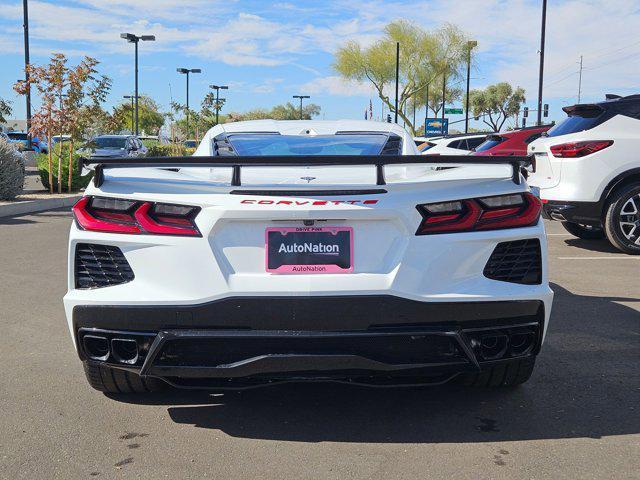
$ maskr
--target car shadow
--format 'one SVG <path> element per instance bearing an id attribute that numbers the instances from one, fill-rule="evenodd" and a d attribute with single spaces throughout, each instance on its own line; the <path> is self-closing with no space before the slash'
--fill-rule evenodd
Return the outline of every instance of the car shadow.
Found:
<path id="1" fill-rule="evenodd" d="M 22 214 L 4 217 L 0 217 L 0 225 L 25 225 L 38 223 L 38 218 L 48 218 L 52 217 L 63 218 L 67 217 L 71 218 L 71 207 L 61 207 L 59 208 L 37 212 L 29 212 Z"/>
<path id="2" fill-rule="evenodd" d="M 452 386 L 399 389 L 375 389 L 336 384 L 288 384 L 229 394 L 210 394 L 201 392 L 175 391 L 156 397 L 112 397 L 124 402 L 167 405 L 170 418 L 177 423 L 218 430 L 235 437 L 306 442 L 429 443 L 460 443 L 484 441 L 516 441 L 537 439 L 590 438 L 640 433 L 638 394 L 640 383 L 638 364 L 640 357 L 640 312 L 619 302 L 640 302 L 640 298 L 591 297 L 573 294 L 559 285 L 551 285 L 557 295 L 547 337 L 531 381 L 520 387 L 509 389 L 475 389 Z"/>
<path id="3" fill-rule="evenodd" d="M 605 239 L 593 240 L 587 240 L 576 238 L 569 239 L 565 239 L 564 242 L 567 246 L 576 247 L 585 250 L 602 253 L 608 253 L 621 254 L 622 252 L 614 247 L 609 241 Z"/>

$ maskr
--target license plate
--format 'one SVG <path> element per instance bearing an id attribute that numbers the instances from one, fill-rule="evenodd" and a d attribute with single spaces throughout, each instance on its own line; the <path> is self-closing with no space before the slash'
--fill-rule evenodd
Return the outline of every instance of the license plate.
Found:
<path id="1" fill-rule="evenodd" d="M 270 227 L 265 231 L 266 271 L 272 273 L 307 274 L 338 273 L 351 273 L 353 269 L 353 229 L 349 227 L 288 227 L 284 228 Z"/>

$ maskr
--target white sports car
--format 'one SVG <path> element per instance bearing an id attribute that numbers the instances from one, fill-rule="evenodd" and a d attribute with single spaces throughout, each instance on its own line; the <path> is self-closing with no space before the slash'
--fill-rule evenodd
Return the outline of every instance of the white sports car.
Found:
<path id="1" fill-rule="evenodd" d="M 547 249 L 539 199 L 530 192 L 525 180 L 529 157 L 420 157 L 411 137 L 398 125 L 365 121 L 259 121 L 217 125 L 207 133 L 192 158 L 85 159 L 82 166 L 95 168 L 93 181 L 75 207 L 69 242 L 69 284 L 64 301 L 70 332 L 91 386 L 105 392 L 152 392 L 168 384 L 184 388 L 237 389 L 289 381 L 335 381 L 371 385 L 436 384 L 456 380 L 475 385 L 500 386 L 521 384 L 530 377 L 547 328 L 553 295 L 548 285 L 546 263 Z"/>

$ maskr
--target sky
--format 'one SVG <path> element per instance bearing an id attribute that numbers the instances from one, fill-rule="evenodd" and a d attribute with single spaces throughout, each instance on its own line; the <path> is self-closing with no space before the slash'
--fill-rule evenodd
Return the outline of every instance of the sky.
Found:
<path id="1" fill-rule="evenodd" d="M 100 60 L 99 72 L 112 78 L 113 86 L 106 106 L 114 106 L 133 90 L 134 59 L 133 46 L 120 38 L 120 32 L 156 35 L 156 42 L 140 42 L 140 93 L 151 96 L 166 110 L 172 100 L 185 103 L 185 76 L 177 73 L 176 67 L 201 68 L 203 73 L 191 75 L 190 105 L 199 105 L 211 84 L 228 84 L 226 111 L 240 111 L 292 101 L 292 95 L 305 94 L 322 109 L 320 119 L 362 118 L 371 98 L 375 117 L 380 118 L 381 104 L 367 84 L 344 83 L 332 68 L 333 52 L 349 39 L 368 45 L 381 37 L 385 25 L 394 19 L 405 18 L 430 31 L 448 22 L 459 26 L 470 38 L 478 41 L 471 76 L 472 89 L 503 81 L 525 88 L 528 108 L 536 108 L 542 0 L 427 0 L 423 1 L 399 0 L 293 0 L 277 2 L 254 0 L 29 0 L 31 63 L 44 64 L 53 52 L 63 52 L 74 65 L 86 54 Z M 607 93 L 625 94 L 640 93 L 640 0 L 548 0 L 544 102 L 550 104 L 550 120 L 565 118 L 561 108 L 577 102 L 580 56 L 583 56 L 582 101 L 599 101 Z M 24 118 L 24 100 L 13 92 L 12 84 L 24 75 L 22 0 L 3 0 L 0 12 L 0 97 L 13 102 L 14 118 Z M 451 122 L 464 117 L 452 115 Z"/>

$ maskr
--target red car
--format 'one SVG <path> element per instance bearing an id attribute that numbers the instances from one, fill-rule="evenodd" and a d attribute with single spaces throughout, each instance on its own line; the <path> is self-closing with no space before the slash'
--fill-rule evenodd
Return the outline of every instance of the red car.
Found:
<path id="1" fill-rule="evenodd" d="M 499 155 L 503 156 L 512 155 L 526 155 L 528 144 L 540 137 L 545 132 L 553 125 L 544 125 L 542 126 L 534 126 L 508 132 L 488 135 L 483 143 L 478 146 L 473 153 L 476 155 Z"/>

